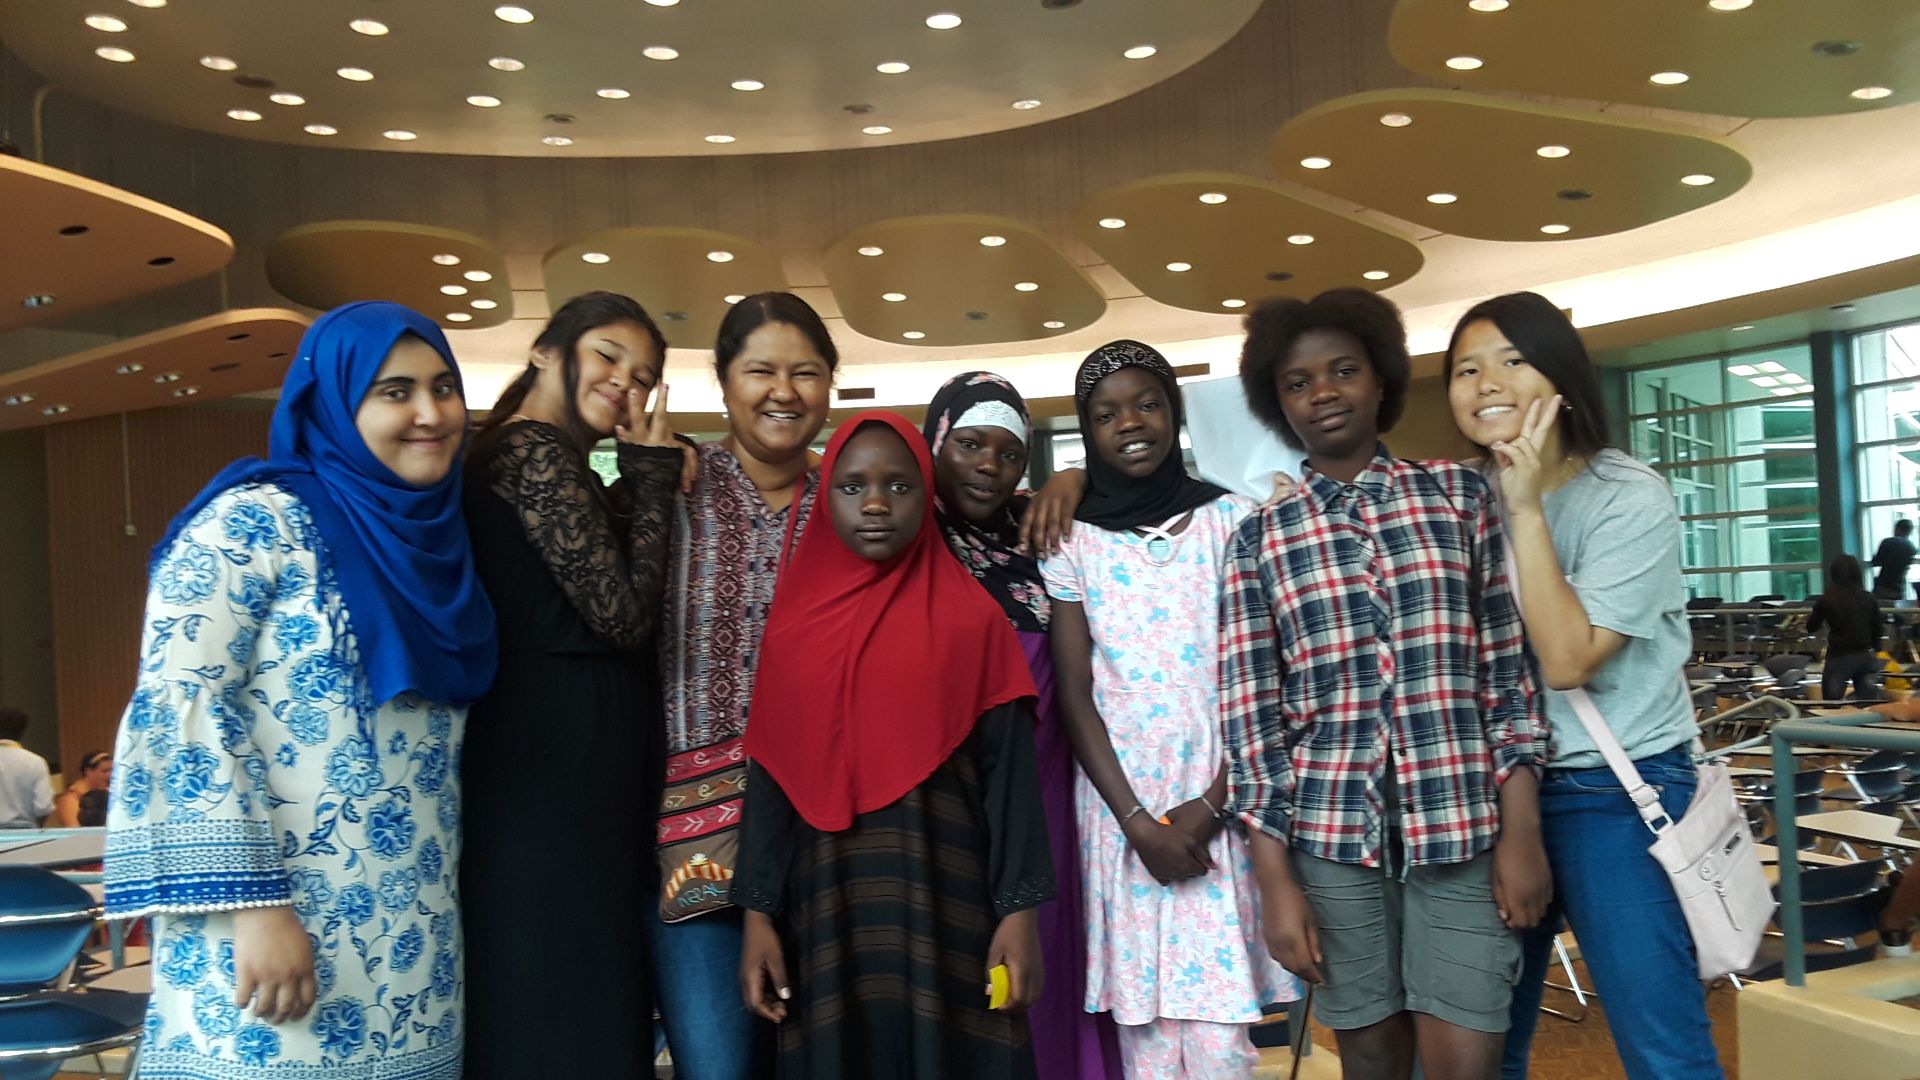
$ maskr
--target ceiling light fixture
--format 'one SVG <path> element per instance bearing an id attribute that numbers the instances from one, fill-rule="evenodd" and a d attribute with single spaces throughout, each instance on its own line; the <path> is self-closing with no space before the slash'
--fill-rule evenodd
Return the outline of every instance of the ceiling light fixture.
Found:
<path id="1" fill-rule="evenodd" d="M 979 243 L 983 246 L 992 248 L 1004 246 L 1007 242 L 1005 237 L 997 235 L 986 235 L 979 238 Z"/>
<path id="2" fill-rule="evenodd" d="M 1676 71 L 1664 71 L 1655 73 L 1648 78 L 1650 82 L 1657 85 L 1667 86 L 1684 84 L 1691 78 L 1687 73 Z"/>
<path id="3" fill-rule="evenodd" d="M 152 381 L 157 385 L 162 385 L 177 382 L 183 377 L 180 372 L 166 372 L 153 377 Z"/>
<path id="4" fill-rule="evenodd" d="M 227 57 L 215 55 L 208 55 L 200 58 L 200 65 L 211 70 L 225 72 L 236 70 L 238 66 L 237 62 Z"/>
<path id="5" fill-rule="evenodd" d="M 125 375 L 137 373 L 144 370 L 144 364 L 137 362 L 130 362 L 116 366 L 115 373 L 121 375 Z"/>
<path id="6" fill-rule="evenodd" d="M 471 106 L 482 108 L 498 108 L 502 103 L 500 98 L 490 95 L 477 94 L 468 96 L 465 100 Z"/>
<path id="7" fill-rule="evenodd" d="M 1315 237 L 1310 234 L 1294 234 L 1287 237 L 1287 243 L 1297 246 L 1303 246 L 1311 244 L 1315 241 Z"/>
<path id="8" fill-rule="evenodd" d="M 1766 361 L 1757 365 L 1757 370 L 1763 373 L 1781 373 L 1787 370 L 1783 365 L 1773 361 Z"/>
<path id="9" fill-rule="evenodd" d="M 707 253 L 706 257 L 708 261 L 721 264 L 731 262 L 735 257 L 732 252 L 723 250 L 715 250 Z"/>
<path id="10" fill-rule="evenodd" d="M 1332 166 L 1332 160 L 1323 156 L 1310 156 L 1300 160 L 1300 165 L 1305 168 L 1315 170 L 1323 170 Z"/>
<path id="11" fill-rule="evenodd" d="M 1437 205 L 1447 205 L 1456 202 L 1458 198 L 1456 194 L 1445 192 L 1436 192 L 1430 194 L 1425 197 L 1429 203 Z"/>
<path id="12" fill-rule="evenodd" d="M 1708 6 L 1715 11 L 1728 12 L 1743 10 L 1751 6 L 1753 0 L 1708 0 Z"/>
<path id="13" fill-rule="evenodd" d="M 642 51 L 642 55 L 648 59 L 658 61 L 671 61 L 676 59 L 680 56 L 679 51 L 671 47 L 659 45 L 646 46 Z"/>
<path id="14" fill-rule="evenodd" d="M 1795 386 L 1805 385 L 1806 381 L 1803 377 L 1795 373 L 1789 372 L 1778 376 L 1778 381 L 1784 385 Z"/>
<path id="15" fill-rule="evenodd" d="M 406 129 L 390 129 L 382 133 L 383 137 L 393 141 L 405 142 L 417 140 L 418 136 L 416 132 Z"/>
<path id="16" fill-rule="evenodd" d="M 1379 270 L 1371 270 L 1363 273 L 1363 278 L 1367 280 L 1386 280 L 1390 275 L 1389 271 Z"/>
<path id="17" fill-rule="evenodd" d="M 648 4 L 658 7 L 669 7 L 676 6 L 680 0 L 645 0 Z"/>
<path id="18" fill-rule="evenodd" d="M 1772 387 L 1778 385 L 1779 380 L 1772 376 L 1758 375 L 1750 378 L 1751 382 L 1758 386 L 1765 387 Z"/>
<path id="19" fill-rule="evenodd" d="M 390 31 L 387 25 L 376 20 L 362 18 L 350 21 L 349 28 L 356 33 L 368 36 L 386 36 Z"/>
<path id="20" fill-rule="evenodd" d="M 504 5 L 495 8 L 493 14 L 501 21 L 516 25 L 524 25 L 534 21 L 534 14 L 526 8 L 512 5 Z"/>
<path id="21" fill-rule="evenodd" d="M 1444 62 L 1448 68 L 1458 71 L 1469 71 L 1476 70 L 1484 66 L 1484 61 L 1478 57 L 1467 55 L 1450 57 Z"/>
<path id="22" fill-rule="evenodd" d="M 1022 99 L 1011 102 L 1011 107 L 1016 110 L 1027 111 L 1039 108 L 1044 103 L 1037 99 Z"/>
<path id="23" fill-rule="evenodd" d="M 1758 373 L 1757 368 L 1750 365 L 1731 365 L 1726 368 L 1729 373 L 1739 377 L 1749 377 Z"/>
<path id="24" fill-rule="evenodd" d="M 116 63 L 128 63 L 136 60 L 135 54 L 128 50 L 123 48 L 108 46 L 96 48 L 95 54 L 101 58 Z"/>
<path id="25" fill-rule="evenodd" d="M 923 331 L 913 330 L 909 330 L 902 333 L 902 337 L 908 340 L 919 340 L 924 339 L 926 335 Z"/>
<path id="26" fill-rule="evenodd" d="M 446 314 L 446 320 L 451 322 L 462 323 L 471 321 L 473 317 L 470 313 L 466 312 L 457 311 Z"/>
<path id="27" fill-rule="evenodd" d="M 876 257 L 884 254 L 884 249 L 878 246 L 868 245 L 857 249 L 859 255 L 867 257 Z"/>
<path id="28" fill-rule="evenodd" d="M 871 136 L 882 136 L 892 133 L 893 129 L 889 126 L 883 125 L 871 125 L 862 128 L 862 133 Z"/>
<path id="29" fill-rule="evenodd" d="M 1222 204 L 1228 201 L 1228 197 L 1225 193 L 1217 192 L 1205 192 L 1197 196 L 1199 202 L 1209 205 L 1215 205 Z"/>
<path id="30" fill-rule="evenodd" d="M 704 137 L 705 141 L 709 143 L 719 145 L 730 144 L 736 141 L 736 137 L 730 134 L 720 133 L 714 133 Z"/>
<path id="31" fill-rule="evenodd" d="M 157 9 L 167 6 L 168 0 L 129 0 L 127 1 L 137 7 L 148 9 Z"/>
<path id="32" fill-rule="evenodd" d="M 883 74 L 898 74 L 905 73 L 911 70 L 910 64 L 898 61 L 882 62 L 876 66 L 876 71 Z"/>
<path id="33" fill-rule="evenodd" d="M 1021 281 L 1014 284 L 1013 288 L 1017 291 L 1030 293 L 1037 291 L 1040 287 L 1038 283 L 1027 281 Z"/>
<path id="34" fill-rule="evenodd" d="M 63 403 L 45 407 L 42 411 L 43 415 L 50 416 L 60 415 L 70 411 L 71 406 Z"/>
<path id="35" fill-rule="evenodd" d="M 306 104 L 306 99 L 298 94 L 287 92 L 275 92 L 268 97 L 271 102 L 284 106 L 300 106 Z"/>
<path id="36" fill-rule="evenodd" d="M 127 24 L 122 20 L 116 17 L 108 15 L 92 15 L 85 18 L 85 24 L 92 29 L 108 33 L 121 33 L 127 30 Z"/>
<path id="37" fill-rule="evenodd" d="M 882 299 L 888 302 L 898 303 L 907 300 L 906 294 L 898 292 L 888 292 L 882 294 Z"/>
<path id="38" fill-rule="evenodd" d="M 1192 265 L 1186 262 L 1177 261 L 1167 263 L 1165 267 L 1167 271 L 1177 273 L 1182 273 L 1192 270 Z"/>
<path id="39" fill-rule="evenodd" d="M 1772 389 L 1771 393 L 1776 396 L 1793 396 L 1805 392 L 1802 388 L 1784 386 L 1780 386 Z"/>
<path id="40" fill-rule="evenodd" d="M 468 289 L 464 286 L 456 284 L 449 284 L 440 287 L 440 292 L 445 295 L 452 296 L 461 296 L 468 294 Z"/>
<path id="41" fill-rule="evenodd" d="M 466 280 L 477 283 L 490 281 L 493 276 L 490 272 L 483 270 L 468 270 L 462 275 Z"/>
<path id="42" fill-rule="evenodd" d="M 1151 45 L 1137 45 L 1124 50 L 1122 54 L 1124 58 L 1131 60 L 1137 60 L 1153 57 L 1157 52 L 1157 48 Z"/>
<path id="43" fill-rule="evenodd" d="M 730 84 L 732 89 L 743 92 L 755 92 L 764 89 L 765 85 L 762 81 L 754 79 L 740 79 L 734 81 Z"/>
<path id="44" fill-rule="evenodd" d="M 739 303 L 745 299 L 745 294 L 727 294 L 722 300 L 730 305 Z"/>
<path id="45" fill-rule="evenodd" d="M 227 117 L 234 120 L 244 122 L 256 122 L 262 119 L 262 114 L 256 111 L 247 109 L 231 109 L 226 112 Z"/>
<path id="46" fill-rule="evenodd" d="M 1689 186 L 1705 186 L 1714 183 L 1716 178 L 1709 174 L 1689 174 L 1681 178 L 1682 183 Z"/>
<path id="47" fill-rule="evenodd" d="M 543 144 L 552 147 L 564 147 L 573 145 L 575 140 L 570 137 L 557 135 L 548 135 L 541 139 Z"/>
<path id="48" fill-rule="evenodd" d="M 1229 298 L 1221 301 L 1221 306 L 1226 308 L 1237 309 L 1246 306 L 1247 301 L 1239 298 Z"/>
<path id="49" fill-rule="evenodd" d="M 1850 96 L 1859 100 L 1879 100 L 1891 96 L 1893 92 L 1890 88 L 1879 86 L 1860 87 L 1850 92 Z"/>
<path id="50" fill-rule="evenodd" d="M 1729 328 L 1729 332 L 1742 332 L 1754 330 L 1753 324 L 1741 324 Z"/>
<path id="51" fill-rule="evenodd" d="M 584 253 L 580 256 L 581 260 L 587 263 L 597 265 L 602 265 L 610 262 L 610 257 L 607 253 L 589 251 Z"/>
<path id="52" fill-rule="evenodd" d="M 1383 114 L 1380 118 L 1380 123 L 1391 128 L 1402 128 L 1414 123 L 1410 115 L 1398 112 Z"/>
<path id="53" fill-rule="evenodd" d="M 331 136 L 338 133 L 338 129 L 331 125 L 318 123 L 306 125 L 303 129 L 306 133 L 317 136 Z"/>
<path id="54" fill-rule="evenodd" d="M 946 30 L 955 28 L 961 25 L 963 21 L 961 16 L 952 12 L 939 12 L 927 17 L 924 24 L 934 30 Z"/>
<path id="55" fill-rule="evenodd" d="M 488 66 L 498 71 L 505 72 L 518 72 L 523 70 L 526 66 L 524 62 L 511 57 L 500 56 L 492 58 L 488 61 Z"/>
<path id="56" fill-rule="evenodd" d="M 4 404 L 8 406 L 16 406 L 28 404 L 35 400 L 35 395 L 29 392 L 24 392 L 10 395 L 4 399 Z"/>
<path id="57" fill-rule="evenodd" d="M 447 253 L 442 253 L 431 256 L 431 261 L 437 265 L 446 266 L 458 265 L 461 261 L 460 257 L 456 255 Z"/>
<path id="58" fill-rule="evenodd" d="M 1506 10 L 1509 6 L 1509 0 L 1468 0 L 1468 7 L 1476 12 L 1491 13 Z"/>
<path id="59" fill-rule="evenodd" d="M 596 95 L 601 98 L 609 100 L 624 100 L 631 96 L 630 92 L 626 89 L 614 87 L 607 87 L 596 90 Z"/>
<path id="60" fill-rule="evenodd" d="M 336 76 L 349 81 L 360 82 L 372 81 L 375 77 L 373 73 L 367 69 L 356 67 L 343 67 L 336 70 Z"/>
<path id="61" fill-rule="evenodd" d="M 1099 219 L 1098 224 L 1101 228 L 1112 230 L 1120 229 L 1125 227 L 1127 223 L 1125 219 L 1113 217 Z"/>
<path id="62" fill-rule="evenodd" d="M 477 310 L 492 310 L 498 307 L 498 303 L 493 300 L 485 298 L 478 298 L 470 301 L 470 306 Z"/>
<path id="63" fill-rule="evenodd" d="M 1541 226 L 1539 230 L 1542 234 L 1555 235 L 1565 234 L 1571 230 L 1569 225 L 1556 223 Z"/>
<path id="64" fill-rule="evenodd" d="M 1542 158 L 1555 159 L 1567 157 L 1571 151 L 1567 146 L 1549 144 L 1536 149 L 1536 154 Z"/>
<path id="65" fill-rule="evenodd" d="M 197 386 L 184 386 L 173 391 L 173 396 L 177 398 L 191 397 L 197 395 L 200 391 Z M 61 407 L 61 411 L 65 411 L 65 407 Z"/>
<path id="66" fill-rule="evenodd" d="M 1049 320 L 1042 323 L 1044 328 L 1054 330 L 1063 329 L 1066 325 L 1063 321 L 1055 320 Z"/>

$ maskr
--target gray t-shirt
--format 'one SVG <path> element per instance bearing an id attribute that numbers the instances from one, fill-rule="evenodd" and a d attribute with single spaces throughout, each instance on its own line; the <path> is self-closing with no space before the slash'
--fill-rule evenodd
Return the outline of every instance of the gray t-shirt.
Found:
<path id="1" fill-rule="evenodd" d="M 1686 598 L 1680 559 L 1681 529 L 1672 492 L 1660 474 L 1616 449 L 1599 453 L 1589 467 L 1542 500 L 1558 560 L 1593 624 L 1628 638 L 1585 687 L 1629 757 L 1636 760 L 1688 743 L 1698 734 L 1682 672 L 1693 647 L 1684 608 Z M 1604 761 L 1564 694 L 1545 693 L 1552 740 L 1551 767 L 1602 768 Z"/>

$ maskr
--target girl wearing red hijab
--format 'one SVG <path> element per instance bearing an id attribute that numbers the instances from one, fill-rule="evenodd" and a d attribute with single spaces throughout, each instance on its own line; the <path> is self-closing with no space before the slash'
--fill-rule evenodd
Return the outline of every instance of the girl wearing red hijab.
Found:
<path id="1" fill-rule="evenodd" d="M 831 440 L 822 465 L 830 529 L 808 528 L 787 558 L 765 633 L 746 745 L 752 764 L 733 902 L 747 910 L 741 980 L 749 1008 L 780 1025 L 778 1075 L 783 1079 L 1034 1078 L 1035 1066 L 1023 1012 L 1042 992 L 1034 907 L 1053 896 L 1054 884 L 1035 771 L 1030 702 L 1036 693 L 1021 649 L 1000 608 L 954 559 L 932 518 L 933 463 L 918 430 L 896 414 L 870 411 L 853 419 Z M 1000 1009 L 988 1007 L 993 969 L 1004 966 L 1007 991 Z"/>

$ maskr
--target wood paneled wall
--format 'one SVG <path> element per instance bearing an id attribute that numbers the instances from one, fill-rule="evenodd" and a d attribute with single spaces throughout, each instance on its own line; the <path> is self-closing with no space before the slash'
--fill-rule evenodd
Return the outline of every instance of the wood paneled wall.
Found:
<path id="1" fill-rule="evenodd" d="M 239 456 L 264 454 L 271 411 L 256 404 L 162 409 L 57 425 L 45 429 L 55 682 L 62 757 L 76 757 L 93 749 L 109 748 L 133 686 L 147 583 L 147 555 L 177 511 L 220 469 Z"/>

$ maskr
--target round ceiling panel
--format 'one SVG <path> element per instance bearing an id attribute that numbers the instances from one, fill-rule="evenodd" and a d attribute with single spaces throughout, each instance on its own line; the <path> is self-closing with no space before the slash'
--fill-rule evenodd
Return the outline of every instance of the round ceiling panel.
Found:
<path id="1" fill-rule="evenodd" d="M 330 221 L 300 226 L 275 237 L 266 250 L 266 273 L 272 288 L 295 302 L 323 310 L 358 300 L 388 300 L 413 308 L 448 329 L 475 329 L 502 324 L 512 316 L 512 299 L 503 256 L 481 239 L 456 231 L 399 222 L 363 221 Z"/>
<path id="2" fill-rule="evenodd" d="M 544 277 L 550 310 L 556 310 L 570 298 L 593 290 L 607 290 L 633 297 L 647 310 L 673 348 L 712 349 L 723 317 L 738 297 L 786 288 L 778 260 L 761 246 L 737 235 L 705 229 L 662 227 L 637 227 L 602 231 L 570 242 L 548 252 L 544 261 Z"/>

